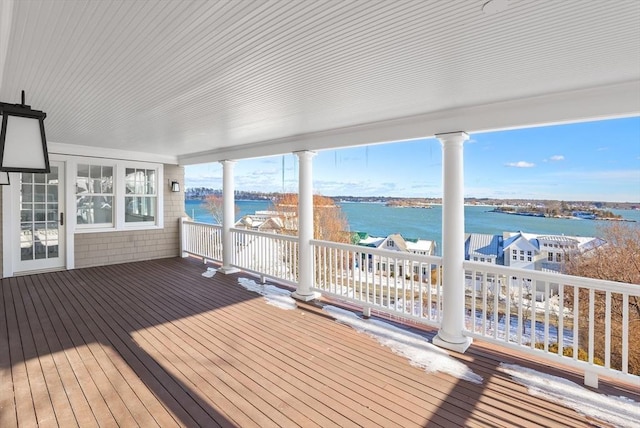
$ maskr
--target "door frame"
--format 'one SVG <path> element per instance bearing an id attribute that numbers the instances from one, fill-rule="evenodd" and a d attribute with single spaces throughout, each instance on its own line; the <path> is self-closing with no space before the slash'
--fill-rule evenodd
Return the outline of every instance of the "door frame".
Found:
<path id="1" fill-rule="evenodd" d="M 9 173 L 11 185 L 2 188 L 2 277 L 11 277 L 24 272 L 16 272 L 17 262 L 16 248 L 19 243 L 19 235 L 16 231 L 19 226 L 20 216 L 20 209 L 19 204 L 14 204 L 20 191 L 19 186 L 19 173 Z M 64 258 L 63 266 L 54 269 L 72 269 L 74 265 L 73 236 L 73 227 L 68 221 L 70 209 L 70 201 L 74 201 L 69 192 L 74 190 L 69 178 L 67 163 L 63 156 L 50 155 L 50 160 L 62 163 L 63 170 L 60 174 L 64 181 L 64 187 L 60 187 L 62 195 L 58 202 L 59 212 L 64 213 L 65 224 L 62 231 L 64 247 L 60 249 L 59 255 Z M 43 272 L 52 269 L 42 269 Z M 31 273 L 36 271 L 28 271 Z"/>

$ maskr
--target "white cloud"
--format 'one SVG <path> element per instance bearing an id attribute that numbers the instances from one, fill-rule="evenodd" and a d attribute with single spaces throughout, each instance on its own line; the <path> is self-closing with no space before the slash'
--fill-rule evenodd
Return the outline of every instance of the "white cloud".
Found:
<path id="1" fill-rule="evenodd" d="M 504 165 L 508 167 L 523 168 L 531 168 L 535 166 L 535 164 L 530 162 L 522 161 L 517 161 L 519 162 L 513 162 L 507 163 Z"/>
<path id="2" fill-rule="evenodd" d="M 555 156 L 551 156 L 550 159 L 552 161 L 561 161 L 565 159 L 566 158 L 562 155 L 553 155 Z"/>

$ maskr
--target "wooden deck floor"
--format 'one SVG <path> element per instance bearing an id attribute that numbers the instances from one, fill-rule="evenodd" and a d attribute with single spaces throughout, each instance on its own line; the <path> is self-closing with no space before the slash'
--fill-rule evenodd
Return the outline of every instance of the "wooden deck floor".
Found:
<path id="1" fill-rule="evenodd" d="M 344 426 L 386 427 L 443 426 L 590 426 L 592 421 L 560 405 L 534 397 L 496 368 L 501 361 L 513 362 L 549 372 L 549 368 L 476 344 L 464 355 L 455 355 L 485 379 L 481 386 L 443 374 L 427 374 L 372 339 L 332 320 L 314 305 L 300 304 L 297 310 L 280 310 L 236 284 L 243 274 L 202 278 L 203 265 L 191 259 L 167 259 L 5 279 L 0 280 L 0 427 L 71 426 L 162 426 L 321 427 Z M 570 373 L 564 374 L 579 383 L 580 378 Z M 616 389 L 617 395 L 634 393 Z"/>

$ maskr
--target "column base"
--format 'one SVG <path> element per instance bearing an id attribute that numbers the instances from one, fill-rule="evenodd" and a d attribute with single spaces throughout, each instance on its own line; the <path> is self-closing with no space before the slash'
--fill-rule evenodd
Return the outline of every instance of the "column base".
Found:
<path id="1" fill-rule="evenodd" d="M 306 302 L 313 300 L 318 299 L 321 297 L 321 293 L 317 292 L 312 292 L 309 294 L 301 294 L 296 291 L 292 293 L 291 292 L 291 297 L 297 300 L 303 301 Z"/>
<path id="2" fill-rule="evenodd" d="M 224 267 L 220 267 L 217 271 L 223 274 L 227 275 L 236 273 L 240 272 L 240 269 L 233 267 L 226 267 L 222 266 Z"/>
<path id="3" fill-rule="evenodd" d="M 433 338 L 432 343 L 438 347 L 454 351 L 460 353 L 464 353 L 469 347 L 473 341 L 473 339 L 469 337 L 462 337 L 460 342 L 457 341 L 455 342 L 444 340 L 441 336 L 440 332 Z"/>

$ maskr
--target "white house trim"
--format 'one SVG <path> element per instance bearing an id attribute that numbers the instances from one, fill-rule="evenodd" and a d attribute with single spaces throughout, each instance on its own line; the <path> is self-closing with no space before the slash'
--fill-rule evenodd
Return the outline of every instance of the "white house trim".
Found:
<path id="1" fill-rule="evenodd" d="M 240 159 L 271 156 L 306 150 L 322 150 L 433 137 L 437 134 L 452 129 L 464 129 L 470 133 L 477 133 L 601 119 L 635 116 L 640 114 L 640 79 L 627 82 L 588 89 L 584 89 L 468 107 L 440 111 L 390 120 L 385 120 L 347 127 L 257 142 L 178 156 L 179 165 L 207 163 L 228 159 Z"/>
<path id="2" fill-rule="evenodd" d="M 103 158 L 113 160 L 138 161 L 146 162 L 163 163 L 177 165 L 178 161 L 177 156 L 165 155 L 155 153 L 139 152 L 99 147 L 68 144 L 47 141 L 47 146 L 50 154 L 54 154 L 95 158 Z"/>

